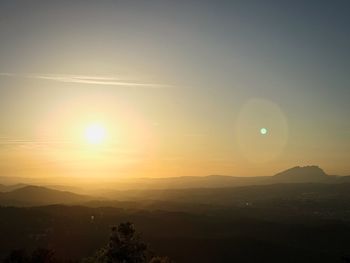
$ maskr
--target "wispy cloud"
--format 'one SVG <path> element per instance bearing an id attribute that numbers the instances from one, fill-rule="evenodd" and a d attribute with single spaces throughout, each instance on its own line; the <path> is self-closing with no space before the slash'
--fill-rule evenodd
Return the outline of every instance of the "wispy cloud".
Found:
<path id="1" fill-rule="evenodd" d="M 11 73 L 1 72 L 0 76 L 5 77 L 25 78 L 54 81 L 68 83 L 74 83 L 92 85 L 117 86 L 121 86 L 153 88 L 159 88 L 170 87 L 170 85 L 155 83 L 139 82 L 137 81 L 127 80 L 120 78 L 113 77 L 107 76 L 96 76 L 78 75 L 56 74 L 25 74 Z"/>
<path id="2" fill-rule="evenodd" d="M 65 162 L 75 162 L 78 160 L 85 160 L 90 158 L 99 159 L 108 157 L 111 157 L 105 160 L 115 162 L 116 155 L 118 160 L 135 161 L 141 159 L 143 155 L 138 149 L 126 147 L 117 142 L 111 142 L 107 145 L 102 147 L 99 149 L 92 151 L 90 147 L 82 142 L 76 141 L 77 142 L 66 140 L 51 140 L 45 139 L 41 140 L 23 139 L 14 139 L 6 137 L 0 137 L 0 159 L 4 157 L 19 156 L 24 154 L 28 156 L 41 155 L 52 157 L 56 160 L 58 159 Z"/>
<path id="3" fill-rule="evenodd" d="M 6 145 L 25 144 L 68 144 L 72 142 L 70 141 L 66 141 L 60 140 L 62 141 L 56 140 L 57 141 L 49 140 L 34 140 L 18 139 L 0 138 L 0 145 Z"/>
<path id="4" fill-rule="evenodd" d="M 80 147 L 85 144 L 82 143 L 84 142 L 78 141 L 68 140 L 46 139 L 17 139 L 6 137 L 1 137 L 0 135 L 0 148 L 3 147 L 10 146 L 8 147 L 15 146 L 13 147 L 20 146 L 26 147 L 33 146 L 38 146 L 61 147 Z M 109 149 L 120 148 L 122 147 L 120 143 L 115 141 L 110 141 L 108 147 Z"/>
<path id="5" fill-rule="evenodd" d="M 57 140 L 41 140 L 19 139 L 13 139 L 4 137 L 0 137 L 0 150 L 13 149 L 37 149 L 45 147 L 72 147 L 77 144 L 71 141 Z"/>

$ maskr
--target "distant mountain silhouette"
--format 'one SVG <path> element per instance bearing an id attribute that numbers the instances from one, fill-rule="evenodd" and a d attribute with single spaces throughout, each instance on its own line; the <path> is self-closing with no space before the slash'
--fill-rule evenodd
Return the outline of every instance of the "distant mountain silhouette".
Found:
<path id="1" fill-rule="evenodd" d="M 196 176 L 169 177 L 159 178 L 135 178 L 128 180 L 117 181 L 114 183 L 108 183 L 89 185 L 90 192 L 87 187 L 79 188 L 75 186 L 55 185 L 38 184 L 46 187 L 39 187 L 34 189 L 26 184 L 6 185 L 1 179 L 6 177 L 0 177 L 0 183 L 4 184 L 0 186 L 0 196 L 2 196 L 1 192 L 8 192 L 6 196 L 7 200 L 17 192 L 10 192 L 13 190 L 27 191 L 28 197 L 37 196 L 45 196 L 44 191 L 50 190 L 49 195 L 55 203 L 65 202 L 64 195 L 63 193 L 73 192 L 83 194 L 78 196 L 83 196 L 88 193 L 90 196 L 115 197 L 118 191 L 122 191 L 124 197 L 126 193 L 125 190 L 143 190 L 160 189 L 158 190 L 175 189 L 214 188 L 220 188 L 246 186 L 279 184 L 298 183 L 350 183 L 350 176 L 342 176 L 328 175 L 319 167 L 314 165 L 302 167 L 298 166 L 286 170 L 271 176 L 265 176 L 245 177 L 222 175 Z M 44 202 L 46 198 L 39 198 L 34 202 Z M 56 195 L 62 197 L 63 199 L 56 198 Z M 31 188 L 32 193 L 28 193 Z M 23 202 L 27 201 L 23 198 Z M 71 200 L 76 200 L 76 197 Z M 69 192 L 62 192 L 64 190 Z"/>
<path id="2" fill-rule="evenodd" d="M 196 188 L 211 188 L 232 187 L 252 185 L 262 185 L 280 183 L 291 183 L 320 182 L 331 183 L 336 182 L 336 176 L 327 175 L 322 169 L 317 166 L 310 166 L 300 167 L 298 166 L 284 171 L 272 176 L 241 177 L 237 176 L 216 175 L 204 176 L 202 177 L 190 176 L 163 178 L 142 178 L 136 179 L 128 184 L 119 184 L 120 188 L 133 189 L 173 189 Z"/>
<path id="3" fill-rule="evenodd" d="M 26 206 L 36 205 L 59 204 L 67 204 L 85 202 L 94 199 L 88 196 L 81 195 L 65 191 L 60 191 L 38 186 L 24 186 L 24 187 L 8 192 L 4 192 L 0 193 L 0 205 L 15 205 Z"/>
<path id="4" fill-rule="evenodd" d="M 303 167 L 297 166 L 281 172 L 273 176 L 273 179 L 277 180 L 280 182 L 315 182 L 324 181 L 328 179 L 329 179 L 329 177 L 320 167 L 316 166 L 307 166 Z"/>

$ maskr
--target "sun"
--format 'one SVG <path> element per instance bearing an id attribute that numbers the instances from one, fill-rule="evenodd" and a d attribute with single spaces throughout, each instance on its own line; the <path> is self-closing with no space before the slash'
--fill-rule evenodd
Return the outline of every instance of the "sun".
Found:
<path id="1" fill-rule="evenodd" d="M 106 138 L 106 130 L 104 126 L 98 123 L 94 123 L 89 125 L 88 125 L 85 130 L 85 139 L 89 144 L 93 144 L 95 145 L 100 144 L 104 142 Z"/>

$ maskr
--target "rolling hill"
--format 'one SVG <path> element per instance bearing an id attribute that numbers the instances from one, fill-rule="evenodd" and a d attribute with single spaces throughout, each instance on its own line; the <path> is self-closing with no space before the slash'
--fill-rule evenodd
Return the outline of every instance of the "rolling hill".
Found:
<path id="1" fill-rule="evenodd" d="M 8 205 L 31 206 L 37 205 L 58 204 L 69 204 L 85 202 L 94 199 L 91 197 L 77 194 L 65 191 L 61 191 L 38 186 L 24 186 L 24 187 L 8 192 L 4 192 L 0 193 L 0 205 Z"/>

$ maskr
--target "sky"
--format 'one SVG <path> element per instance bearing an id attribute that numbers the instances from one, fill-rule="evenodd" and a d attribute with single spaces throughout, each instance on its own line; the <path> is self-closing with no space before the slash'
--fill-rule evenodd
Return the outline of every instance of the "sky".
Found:
<path id="1" fill-rule="evenodd" d="M 110 179 L 139 177 L 202 176 L 213 174 L 244 176 L 271 175 L 296 165 L 320 165 L 328 174 L 350 175 L 350 87 L 350 15 L 350 1 L 170 1 L 164 0 L 130 1 L 0 1 L 0 176 L 9 176 L 54 178 L 62 176 L 71 178 Z M 90 139 L 88 132 L 96 131 L 103 137 Z"/>

